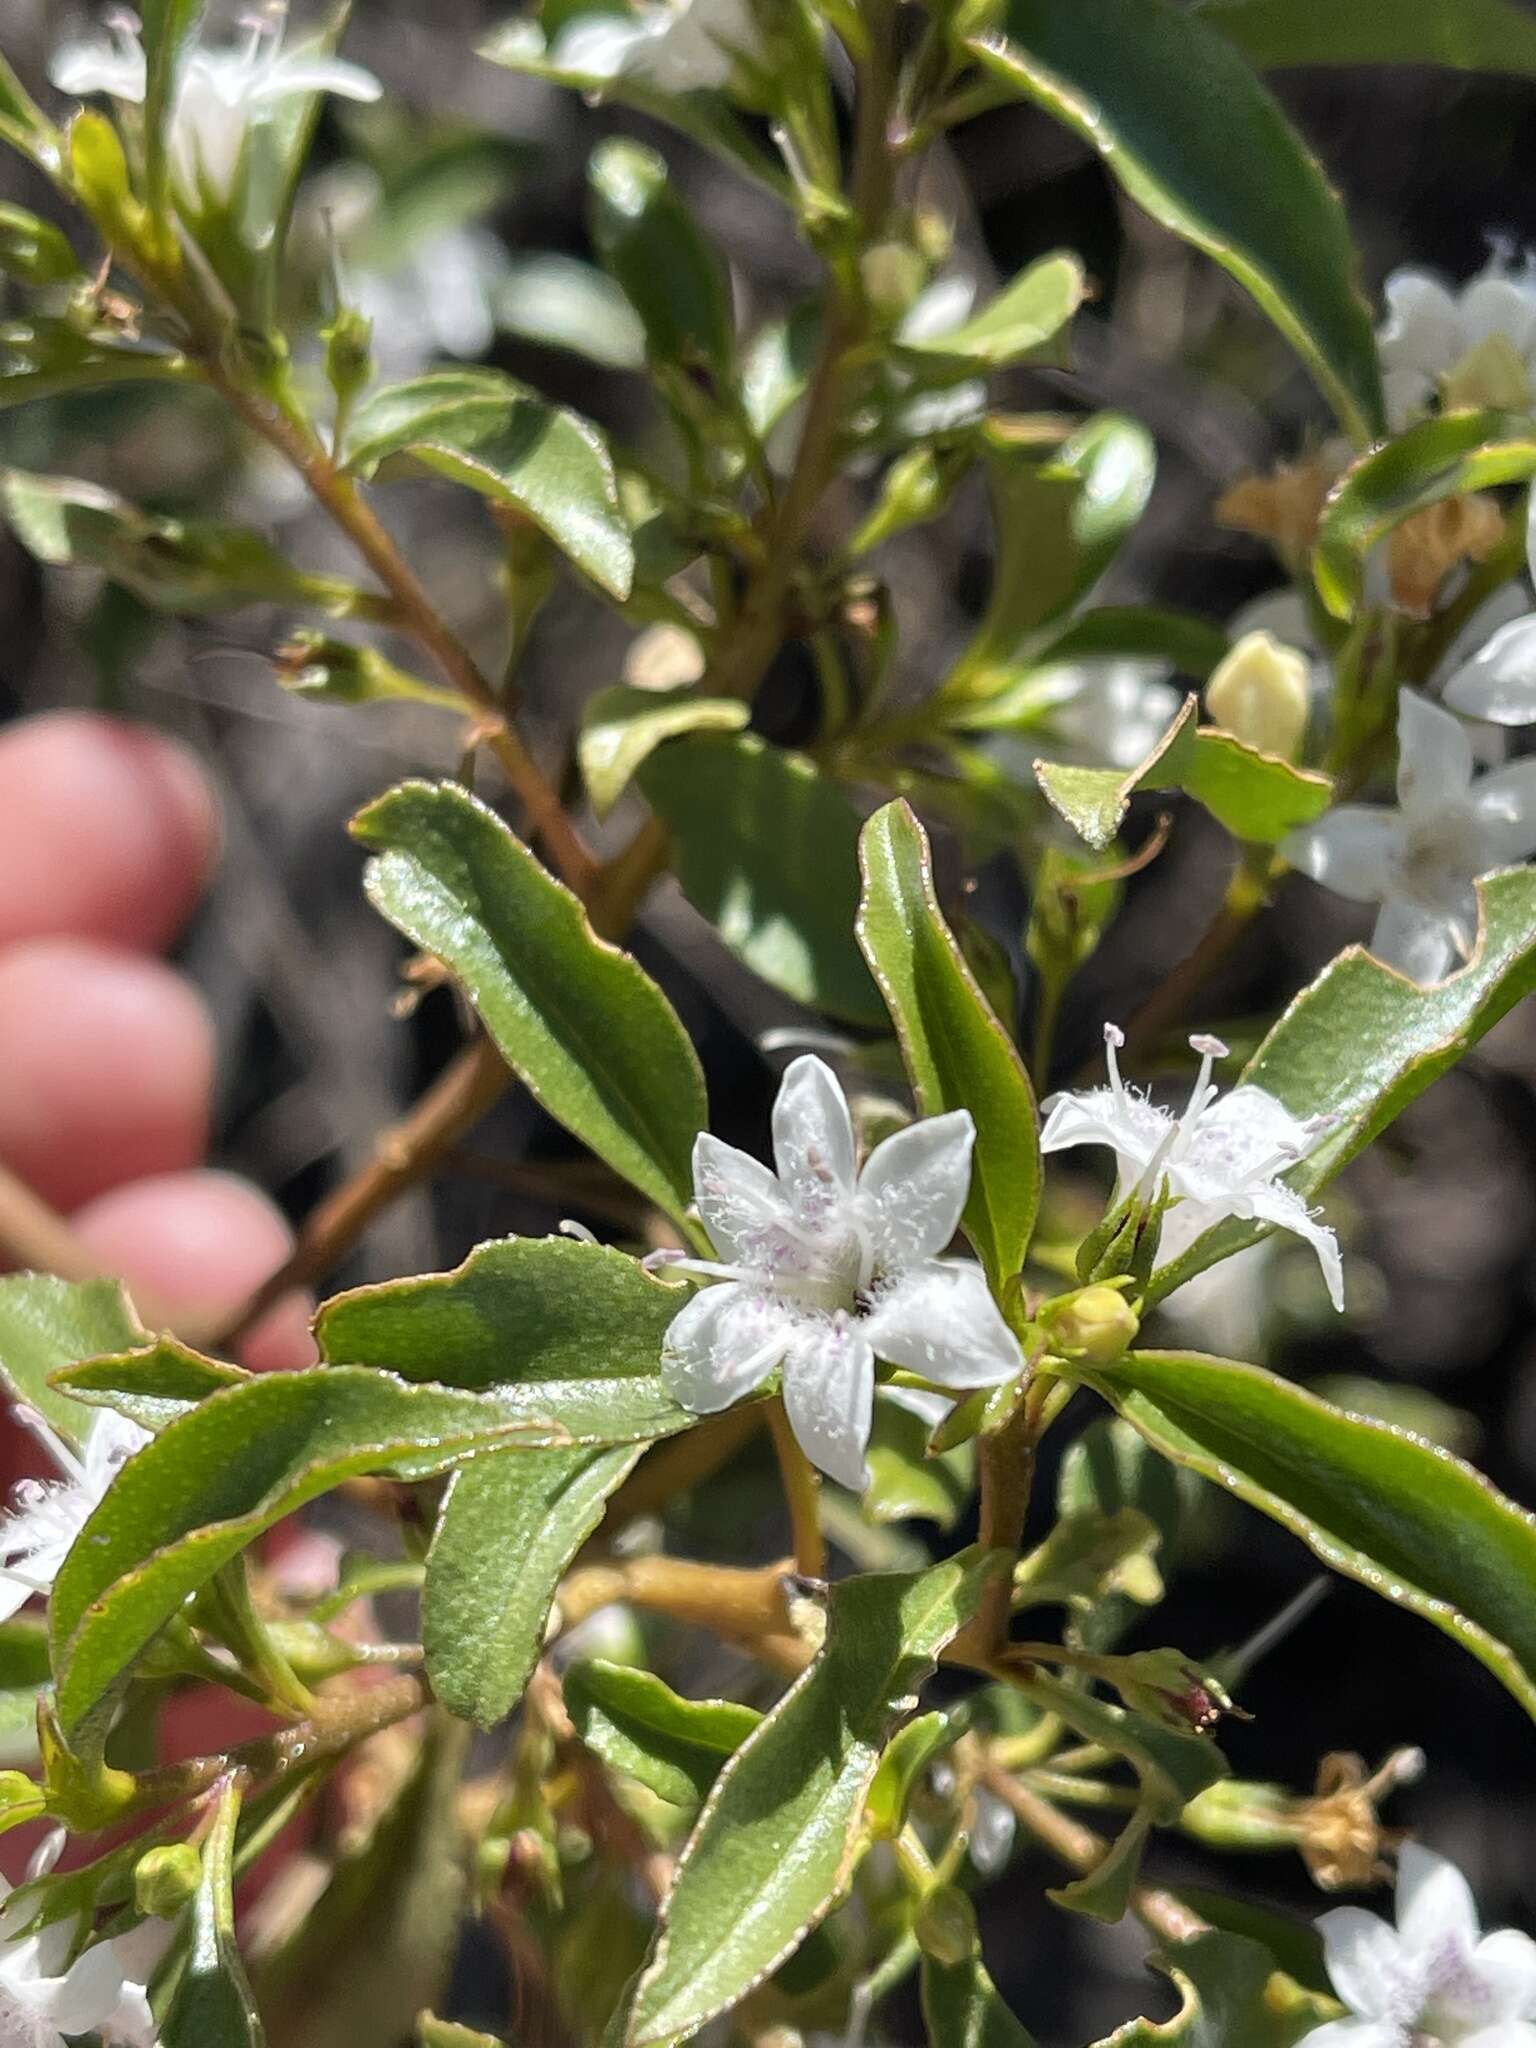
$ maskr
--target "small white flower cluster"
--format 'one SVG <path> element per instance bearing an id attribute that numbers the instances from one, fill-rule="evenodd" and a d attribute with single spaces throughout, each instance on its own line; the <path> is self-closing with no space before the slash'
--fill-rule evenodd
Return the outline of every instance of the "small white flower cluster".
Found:
<path id="1" fill-rule="evenodd" d="M 0 2041 L 8 2048 L 65 2048 L 66 2039 L 94 2033 L 107 2048 L 157 2048 L 158 2036 L 144 1984 L 132 1980 L 128 1941 L 100 1940 L 70 1959 L 80 1933 L 78 1920 L 64 1918 L 29 1933 L 4 1880 L 0 1878 Z M 47 1875 L 61 1854 L 66 1836 L 60 1830 L 46 1840 L 29 1866 L 29 1879 Z M 162 1923 L 145 1923 L 154 1936 L 165 1932 Z"/>
<path id="2" fill-rule="evenodd" d="M 1377 335 L 1389 420 L 1395 432 L 1411 424 L 1437 399 L 1456 406 L 1483 406 L 1519 412 L 1536 403 L 1536 270 L 1528 253 L 1517 270 L 1512 246 L 1492 237 L 1489 263 L 1458 291 L 1423 271 L 1403 269 L 1391 274 L 1383 288 L 1389 316 Z"/>
<path id="3" fill-rule="evenodd" d="M 0 1622 L 10 1618 L 34 1596 L 47 1596 L 70 1548 L 123 1465 L 149 1440 L 146 1431 L 115 1411 L 103 1409 L 95 1416 L 79 1457 L 35 1410 L 17 1408 L 17 1417 L 44 1446 L 63 1476 L 59 1481 L 22 1480 L 15 1490 L 12 1509 L 0 1519 Z"/>
<path id="4" fill-rule="evenodd" d="M 560 33 L 549 53 L 554 68 L 609 80 L 623 75 L 669 93 L 725 89 L 742 62 L 759 59 L 763 50 L 752 0 L 648 0 L 629 17 L 601 11 L 576 16 Z"/>

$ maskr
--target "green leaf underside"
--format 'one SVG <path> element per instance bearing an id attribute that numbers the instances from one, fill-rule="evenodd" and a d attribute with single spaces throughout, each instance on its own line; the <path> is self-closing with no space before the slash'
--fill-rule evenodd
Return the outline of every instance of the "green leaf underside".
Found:
<path id="1" fill-rule="evenodd" d="M 1286 1177 L 1289 1185 L 1309 1198 L 1536 986 L 1536 872 L 1521 867 L 1492 875 L 1477 884 L 1481 907 L 1479 944 L 1470 965 L 1442 983 L 1422 989 L 1355 946 L 1338 955 L 1279 1018 L 1240 1077 L 1267 1090 L 1299 1118 L 1332 1118 L 1302 1163 Z M 1265 1235 L 1263 1226 L 1231 1220 L 1218 1226 L 1151 1277 L 1149 1300 L 1160 1300 L 1193 1274 Z"/>
<path id="2" fill-rule="evenodd" d="M 1419 423 L 1356 463 L 1335 486 L 1320 522 L 1313 555 L 1314 579 L 1325 604 L 1338 618 L 1349 619 L 1362 599 L 1367 556 L 1393 529 L 1415 513 L 1454 496 L 1499 485 L 1524 482 L 1536 474 L 1536 440 L 1511 431 L 1511 421 L 1499 413 L 1462 411 L 1443 414 Z"/>
<path id="3" fill-rule="evenodd" d="M 367 1365 L 411 1382 L 431 1382 L 495 1397 L 501 1412 L 535 1422 L 553 1416 L 569 1445 L 597 1447 L 652 1440 L 689 1426 L 696 1419 L 668 1396 L 658 1373 L 662 1338 L 688 1294 L 653 1279 L 619 1250 L 562 1239 L 513 1239 L 482 1243 L 452 1272 L 369 1285 L 332 1298 L 317 1317 L 316 1334 L 324 1357 L 336 1364 Z"/>
<path id="4" fill-rule="evenodd" d="M 995 1289 L 1021 1269 L 1034 1225 L 1041 1181 L 1037 1111 L 1031 1084 L 1010 1038 L 984 999 L 937 904 L 927 835 L 909 807 L 902 801 L 885 807 L 865 826 L 860 848 L 864 887 L 857 925 L 859 942 L 891 1015 L 920 1112 L 929 1117 L 960 1108 L 970 1111 L 976 1127 L 971 1186 L 962 1224 Z"/>
<path id="5" fill-rule="evenodd" d="M 33 1409 L 72 1447 L 78 1448 L 94 1420 L 87 1408 L 54 1387 L 54 1375 L 98 1354 L 126 1350 L 147 1340 L 121 1284 L 108 1279 L 71 1283 L 50 1275 L 23 1273 L 0 1278 L 0 1374 L 13 1398 Z"/>
<path id="6" fill-rule="evenodd" d="M 859 1817 L 882 1747 L 940 1652 L 976 1613 L 996 1557 L 972 1550 L 916 1574 L 875 1574 L 843 1581 L 829 1595 L 826 1646 L 723 1769 L 686 1846 L 631 2008 L 627 2038 L 634 2048 L 684 2038 L 730 2007 L 780 1965 L 836 1904 L 851 1878 L 860 1848 Z"/>
<path id="7" fill-rule="evenodd" d="M 1237 1495 L 1295 1533 L 1328 1565 L 1436 1624 L 1491 1669 L 1529 1712 L 1536 1716 L 1536 1519 L 1504 1497 L 1469 1465 L 1403 1430 L 1346 1413 L 1257 1367 L 1177 1352 L 1134 1352 L 1116 1365 L 1084 1376 L 1160 1453 Z"/>
<path id="8" fill-rule="evenodd" d="M 921 1980 L 922 2011 L 930 2048 L 1036 2048 L 1033 2039 L 1002 1998 L 991 1979 L 978 1950 L 957 1963 L 941 1963 L 929 1954 L 923 1957 Z"/>
<path id="9" fill-rule="evenodd" d="M 616 280 L 642 321 L 650 354 L 660 363 L 688 368 L 705 365 L 722 382 L 731 375 L 735 348 L 729 282 L 723 262 L 705 238 L 670 177 L 665 159 L 657 152 L 627 137 L 608 137 L 594 151 L 588 166 L 591 237 L 604 267 Z"/>
<path id="10" fill-rule="evenodd" d="M 1291 829 L 1313 822 L 1327 810 L 1334 788 L 1328 776 L 1300 768 L 1278 756 L 1259 751 L 1220 728 L 1204 728 L 1195 732 L 1193 749 L 1182 776 L 1181 787 L 1215 817 L 1237 839 L 1252 844 L 1277 845 Z"/>
<path id="11" fill-rule="evenodd" d="M 1272 1956 L 1259 1943 L 1238 1935 L 1210 1931 L 1156 1953 L 1148 1961 L 1170 1978 L 1181 1999 L 1180 2011 L 1168 2021 L 1135 2020 L 1118 2029 L 1096 2048 L 1288 2048 L 1338 2008 L 1331 2000 L 1319 2001 L 1275 1973 Z"/>
<path id="12" fill-rule="evenodd" d="M 702 1803 L 727 1760 L 758 1726 L 763 1717 L 754 1709 L 724 1700 L 697 1701 L 681 1697 L 650 1671 L 592 1659 L 573 1666 L 564 1680 L 564 1701 L 581 1740 L 612 1768 L 626 1773 L 671 1804 L 692 1809 Z"/>
<path id="13" fill-rule="evenodd" d="M 633 541 L 622 515 L 612 461 L 602 436 L 589 422 L 492 370 L 433 372 L 377 392 L 358 408 L 345 453 L 346 468 L 366 480 L 389 458 L 405 454 L 459 483 L 526 514 L 599 586 L 621 600 L 629 595 L 634 569 Z"/>
<path id="14" fill-rule="evenodd" d="M 1082 264 L 1077 256 L 1060 251 L 1033 264 L 966 322 L 941 334 L 899 343 L 901 352 L 929 358 L 952 359 L 967 365 L 997 368 L 1047 353 L 1053 361 L 1064 361 L 1064 348 L 1059 345 L 1065 329 L 1087 295 L 1087 283 Z"/>
<path id="15" fill-rule="evenodd" d="M 190 1958 L 167 2015 L 162 2036 L 166 2048 L 264 2048 L 266 2035 L 257 2012 L 235 1935 L 233 1892 L 235 1836 L 240 1807 L 239 1793 L 230 1786 L 221 1795 L 214 1824 L 202 1846 L 203 1876 L 192 1905 Z"/>
<path id="16" fill-rule="evenodd" d="M 858 818 L 844 793 L 806 759 L 745 733 L 731 737 L 690 736 L 657 749 L 637 771 L 641 790 L 676 838 L 676 871 L 686 897 L 755 973 L 793 998 L 855 1024 L 883 1028 L 886 1012 L 852 937 L 858 906 Z"/>
<path id="17" fill-rule="evenodd" d="M 930 1520 L 942 1529 L 951 1529 L 970 1504 L 974 1489 L 975 1466 L 974 1447 L 966 1443 L 940 1455 L 928 1455 L 927 1446 L 933 1425 L 889 1397 L 876 1399 L 866 1460 L 870 1480 L 861 1503 L 863 1515 L 880 1524 L 916 1519 Z"/>
<path id="18" fill-rule="evenodd" d="M 1413 64 L 1526 76 L 1536 75 L 1536 20 L 1514 0 L 1354 0 L 1344 9 L 1331 0 L 1203 0 L 1202 16 L 1259 68 L 1274 69 L 1303 65 Z"/>
<path id="19" fill-rule="evenodd" d="M 91 1357 L 54 1373 L 54 1384 L 78 1402 L 115 1409 L 152 1432 L 157 1432 L 213 1394 L 227 1387 L 246 1383 L 252 1376 L 239 1366 L 207 1359 L 166 1334 L 147 1346 Z"/>
<path id="20" fill-rule="evenodd" d="M 375 853 L 364 882 L 373 905 L 416 944 L 444 961 L 464 986 L 500 1051 L 546 1109 L 635 1187 L 676 1217 L 692 1202 L 691 1145 L 709 1115 L 698 1058 L 667 998 L 631 956 L 595 936 L 581 904 L 488 809 L 455 785 L 407 782 L 368 806 L 353 820 L 353 834 Z"/>
<path id="21" fill-rule="evenodd" d="M 422 1622 L 427 1674 L 439 1701 L 451 1712 L 482 1727 L 493 1727 L 517 1705 L 540 1653 L 558 1581 L 601 1518 L 606 1500 L 632 1468 L 645 1446 L 636 1444 L 609 1448 L 531 1452 L 519 1456 L 490 1458 L 462 1467 L 451 1477 L 427 1560 Z"/>
<path id="22" fill-rule="evenodd" d="M 1312 158 L 1265 87 L 1216 29 L 1167 0 L 1077 0 L 1067 8 L 1045 0 L 1007 0 L 1000 34 L 972 42 L 972 51 L 992 70 L 1078 132 L 1102 157 L 1133 199 L 1173 232 L 1210 254 L 1243 284 L 1316 373 L 1346 425 L 1365 434 L 1382 426 L 1380 378 L 1370 312 L 1358 289 L 1352 240 L 1341 206 Z M 1234 161 L 1253 166 L 1253 176 L 1234 178 Z"/>
<path id="23" fill-rule="evenodd" d="M 1111 845 L 1125 816 L 1132 796 L 1140 789 L 1178 786 L 1193 753 L 1198 699 L 1190 695 L 1148 757 L 1130 771 L 1081 767 L 1038 760 L 1033 764 L 1040 787 L 1054 809 L 1096 851 L 1102 852 Z"/>
<path id="24" fill-rule="evenodd" d="M 219 1392 L 176 1421 L 126 1465 L 86 1526 L 55 1580 L 50 1615 L 59 1716 L 68 1734 L 80 1729 L 184 1599 L 269 1527 L 346 1478 L 372 1472 L 409 1480 L 435 1476 L 475 1453 L 561 1441 L 557 1423 L 534 1424 L 486 1396 L 403 1382 L 383 1372 L 340 1367 L 325 1371 L 271 1375 Z"/>
<path id="25" fill-rule="evenodd" d="M 628 786 L 643 761 L 666 740 L 693 731 L 740 731 L 750 719 L 749 705 L 737 699 L 707 697 L 690 690 L 660 692 L 620 684 L 597 693 L 586 708 L 578 751 L 583 777 L 598 816 L 605 816 Z"/>

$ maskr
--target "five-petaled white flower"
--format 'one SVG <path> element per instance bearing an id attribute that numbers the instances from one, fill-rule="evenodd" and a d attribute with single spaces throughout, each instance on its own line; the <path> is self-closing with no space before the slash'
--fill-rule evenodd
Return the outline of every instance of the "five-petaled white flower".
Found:
<path id="1" fill-rule="evenodd" d="M 1424 412 L 1437 397 L 1450 404 L 1526 411 L 1536 399 L 1536 284 L 1528 257 L 1516 273 L 1512 247 L 1494 241 L 1487 266 L 1457 291 L 1424 272 L 1405 268 L 1390 275 L 1383 289 L 1389 316 L 1378 334 L 1389 420 L 1399 430 Z"/>
<path id="2" fill-rule="evenodd" d="M 0 1879 L 0 2041 L 7 2048 L 65 2048 L 65 2038 L 96 2034 L 108 2048 L 155 2048 L 157 2033 L 143 1985 L 130 1981 L 116 1943 L 109 1940 L 95 1943 L 69 1962 L 79 1927 L 74 1920 L 55 1921 L 34 1933 L 25 1933 L 5 1881 Z M 62 1831 L 50 1836 L 33 1859 L 28 1877 L 44 1876 L 54 1865 L 65 1841 Z"/>
<path id="3" fill-rule="evenodd" d="M 604 78 L 626 75 L 671 93 L 726 89 L 742 60 L 761 60 L 762 45 L 752 0 L 648 0 L 629 18 L 601 12 L 577 16 L 562 32 L 550 52 L 550 62 L 558 68 Z"/>
<path id="4" fill-rule="evenodd" d="M 223 203 L 230 199 L 245 163 L 248 139 L 276 115 L 286 100 L 323 92 L 359 101 L 376 101 L 383 91 L 379 80 L 361 67 L 340 59 L 282 46 L 283 9 L 270 7 L 248 19 L 246 41 L 224 49 L 195 44 L 184 58 L 169 133 L 169 157 L 180 189 L 194 199 L 203 188 Z M 53 84 L 70 96 L 106 95 L 123 103 L 142 104 L 146 93 L 146 61 L 135 18 L 120 10 L 107 18 L 108 38 L 67 44 L 58 49 L 49 68 Z"/>
<path id="5" fill-rule="evenodd" d="M 1049 1103 L 1040 1145 L 1046 1153 L 1097 1144 L 1113 1149 L 1117 1163 L 1116 1203 L 1135 1195 L 1151 1203 L 1165 1188 L 1171 1203 L 1163 1219 L 1158 1255 L 1164 1263 L 1175 1259 L 1209 1229 L 1227 1217 L 1263 1221 L 1304 1238 L 1315 1250 L 1335 1309 L 1343 1306 L 1342 1260 L 1334 1232 L 1315 1218 L 1302 1197 L 1279 1178 L 1305 1156 L 1321 1127 L 1300 1122 L 1264 1089 L 1244 1083 L 1223 1097 L 1210 1078 L 1215 1061 L 1228 1050 L 1217 1038 L 1196 1035 L 1190 1042 L 1202 1063 L 1185 1110 L 1177 1117 L 1122 1081 L 1116 1056 L 1125 1036 L 1115 1025 L 1104 1026 L 1110 1084 L 1081 1093 L 1056 1095 Z"/>
<path id="6" fill-rule="evenodd" d="M 1339 1907 L 1318 1919 L 1329 1978 L 1351 2015 L 1308 2032 L 1296 2048 L 1536 2048 L 1536 1943 L 1512 1929 L 1481 1936 L 1475 1903 L 1464 1878 L 1447 1860 L 1412 1842 L 1399 1853 L 1396 1928 L 1360 1907 Z"/>
<path id="7" fill-rule="evenodd" d="M 781 1366 L 783 1400 L 795 1435 L 812 1463 L 853 1490 L 864 1487 L 876 1357 L 945 1386 L 972 1388 L 1001 1384 L 1022 1369 L 1022 1354 L 973 1262 L 939 1258 L 957 1229 L 970 1184 L 974 1124 L 965 1110 L 918 1121 L 882 1141 L 857 1172 L 855 1134 L 846 1098 L 833 1072 L 818 1057 L 802 1055 L 787 1068 L 773 1111 L 774 1171 L 706 1133 L 694 1145 L 696 1204 L 722 1263 L 668 1257 L 656 1261 L 715 1280 L 682 1308 L 668 1330 L 660 1365 L 672 1396 L 697 1414 L 729 1407 Z"/>
<path id="8" fill-rule="evenodd" d="M 34 1594 L 47 1596 L 69 1550 L 124 1463 L 149 1440 L 147 1432 L 115 1411 L 104 1409 L 95 1415 L 79 1457 L 35 1411 L 23 1408 L 16 1415 L 44 1445 L 64 1476 L 60 1481 L 23 1480 L 14 1488 L 12 1509 L 0 1519 L 0 1621 L 12 1617 Z M 0 2045 L 7 2038 L 0 2029 Z"/>
<path id="9" fill-rule="evenodd" d="M 1488 628 L 1469 645 L 1459 640 L 1456 660 L 1442 694 L 1444 702 L 1459 713 L 1501 726 L 1521 726 L 1536 723 L 1536 612 L 1529 609 L 1529 592 L 1517 584 L 1504 587 L 1506 604 L 1515 598 L 1514 614 L 1488 620 Z M 1527 560 L 1532 576 L 1536 578 L 1536 526 L 1533 522 L 1528 535 Z M 1485 617 L 1481 607 L 1476 619 Z"/>
<path id="10" fill-rule="evenodd" d="M 1536 853 L 1536 758 L 1519 761 L 1477 777 L 1470 734 L 1455 717 L 1406 687 L 1399 693 L 1397 807 L 1345 804 L 1285 838 L 1280 851 L 1294 866 L 1348 899 L 1381 905 L 1370 947 L 1378 958 L 1423 985 L 1438 981 L 1471 957 L 1478 933 L 1475 880 Z"/>

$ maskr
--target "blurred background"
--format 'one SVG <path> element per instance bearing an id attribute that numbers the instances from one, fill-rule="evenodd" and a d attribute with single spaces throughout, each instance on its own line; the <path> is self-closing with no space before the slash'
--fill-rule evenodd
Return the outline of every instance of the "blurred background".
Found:
<path id="1" fill-rule="evenodd" d="M 0 530 L 0 716 L 104 706 L 181 736 L 206 763 L 219 789 L 226 842 L 214 885 L 178 956 L 212 1007 L 218 1038 L 214 1158 L 265 1187 L 296 1220 L 370 1153 L 375 1133 L 418 1093 L 459 1042 L 463 1022 L 446 993 L 402 1004 L 399 942 L 364 903 L 346 818 L 401 774 L 457 770 L 454 723 L 417 707 L 331 708 L 285 696 L 268 661 L 285 621 L 256 609 L 204 622 L 167 621 L 85 572 L 46 571 Z M 452 355 L 491 361 L 592 414 L 620 442 L 657 432 L 624 314 L 585 271 L 584 166 L 593 141 L 619 127 L 660 143 L 701 221 L 730 258 L 746 327 L 815 287 L 815 267 L 770 198 L 668 133 L 479 61 L 472 51 L 508 0 L 359 0 L 347 50 L 386 82 L 379 106 L 328 108 L 300 227 L 294 307 L 319 305 L 327 211 L 389 373 Z M 1305 1247 L 1265 1254 L 1177 1320 L 1178 1336 L 1255 1357 L 1465 1449 L 1515 1498 L 1536 1503 L 1536 1017 L 1527 1005 L 1430 1091 L 1341 1183 L 1329 1207 L 1345 1238 L 1352 1312 L 1332 1319 Z M 1265 548 L 1217 526 L 1211 506 L 1235 479 L 1293 455 L 1328 429 L 1311 385 L 1232 283 L 1128 207 L 1086 147 L 1041 116 L 1018 108 L 983 117 L 937 158 L 927 200 L 955 223 L 955 266 L 987 289 L 1054 247 L 1081 250 L 1097 286 L 1068 372 L 1020 372 L 1001 390 L 1018 409 L 1130 410 L 1156 435 L 1161 471 L 1150 509 L 1104 597 L 1177 603 L 1220 623 L 1280 580 Z M 1340 1583 L 1241 1692 L 1254 1721 L 1224 1731 L 1236 1772 L 1307 1787 L 1323 1752 L 1423 1744 L 1430 1770 L 1390 1811 L 1464 1866 L 1492 1924 L 1536 1920 L 1536 1745 L 1519 1706 L 1448 1640 L 1361 1589 Z M 1283 76 L 1276 87 L 1346 199 L 1370 289 L 1403 263 L 1465 277 L 1483 264 L 1489 234 L 1536 243 L 1536 82 L 1356 70 Z M 145 391 L 0 411 L 0 461 L 95 479 L 156 510 L 216 512 L 264 528 L 307 567 L 351 573 L 344 549 L 283 473 L 245 447 L 210 402 Z M 449 1265 L 486 1235 L 543 1232 L 568 1213 L 621 1236 L 629 1216 L 570 1161 L 560 1134 L 514 1093 L 435 1179 L 379 1220 L 337 1283 Z M 1046 2048 L 1067 2048 L 1170 1999 L 1146 1974 L 1136 1925 L 1103 1931 L 1039 1900 L 1057 1872 L 1024 1848 L 981 1909 L 993 1974 Z M 806 1021 L 735 963 L 670 886 L 653 898 L 635 945 L 698 1039 L 722 1135 L 760 1146 L 779 1063 L 758 1050 L 760 1034 Z M 1215 826 L 1192 811 L 1129 891 L 1127 909 L 1073 992 L 1060 1037 L 1058 1086 L 1095 1052 L 1102 1019 L 1130 1016 L 1219 903 L 1231 850 Z M 1197 1514 L 1156 1635 L 1203 1657 L 1250 1635 L 1312 1575 L 1302 1548 L 1235 1504 L 1208 1499 Z M 980 492 L 885 553 L 911 688 L 941 671 L 979 612 L 990 568 Z M 489 663 L 502 633 L 495 534 L 478 499 L 439 486 L 392 485 L 384 506 L 416 569 Z M 585 698 L 621 676 L 628 629 L 568 582 L 547 606 L 521 676 L 527 732 L 558 775 Z M 1198 1021 L 1214 1028 L 1287 998 L 1365 927 L 1339 899 L 1294 882 L 1220 973 Z M 44 100 L 48 51 L 91 19 L 55 0 L 5 0 L 5 53 Z M 789 650 L 765 686 L 757 719 L 776 738 L 810 729 L 810 670 Z M 1309 1916 L 1324 1904 L 1294 1857 L 1224 1866 L 1241 1889 Z M 1026 898 L 1005 860 L 983 878 L 977 912 L 1016 957 Z M 1160 1836 L 1149 1868 L 1178 1883 L 1216 1882 L 1218 1860 Z M 0 158 L 0 195 L 47 210 L 47 194 Z M 782 1542 L 766 1474 L 757 1539 L 764 1557 Z M 895 2002 L 884 2032 L 919 2039 L 917 2013 Z M 823 516 L 842 531 L 854 506 L 832 496 Z M 704 1686 L 731 1682 L 698 1651 Z M 587 352 L 550 345 L 563 327 Z"/>

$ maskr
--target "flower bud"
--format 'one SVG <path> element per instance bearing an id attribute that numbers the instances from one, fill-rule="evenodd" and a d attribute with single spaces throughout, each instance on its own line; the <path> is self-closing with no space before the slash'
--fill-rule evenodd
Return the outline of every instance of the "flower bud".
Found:
<path id="1" fill-rule="evenodd" d="M 1294 761 L 1306 729 L 1309 710 L 1309 664 L 1305 656 L 1262 630 L 1244 636 L 1228 653 L 1207 684 L 1206 698 L 1209 711 L 1218 724 L 1245 744 L 1261 752 Z"/>
<path id="2" fill-rule="evenodd" d="M 1114 1685 L 1129 1708 L 1181 1733 L 1208 1734 L 1224 1715 L 1250 1718 L 1237 1709 L 1216 1677 L 1202 1670 L 1177 1649 L 1169 1648 L 1104 1659 L 1102 1674 Z"/>
<path id="3" fill-rule="evenodd" d="M 927 271 L 923 257 L 906 243 L 887 241 L 870 247 L 860 259 L 861 277 L 866 295 L 875 308 L 889 317 L 899 318 L 906 311 L 923 287 Z"/>
<path id="4" fill-rule="evenodd" d="M 195 1895 L 203 1878 L 200 1854 L 190 1843 L 183 1842 L 153 1848 L 140 1857 L 134 1868 L 134 1898 L 136 1909 L 147 1916 L 168 1919 L 174 1917 Z"/>
<path id="5" fill-rule="evenodd" d="M 1096 1283 L 1046 1306 L 1041 1319 L 1049 1328 L 1052 1348 L 1064 1356 L 1082 1359 L 1091 1364 L 1109 1364 L 1120 1358 L 1134 1341 L 1139 1329 L 1138 1319 L 1119 1289 Z"/>
<path id="6" fill-rule="evenodd" d="M 1278 1785 L 1223 1779 L 1202 1792 L 1185 1807 L 1178 1823 L 1182 1830 L 1215 1847 L 1244 1850 L 1267 1850 L 1291 1847 L 1297 1843 L 1298 1829 L 1294 1814 L 1298 1802 Z"/>
<path id="7" fill-rule="evenodd" d="M 922 1950 L 940 1964 L 953 1966 L 963 1962 L 975 1949 L 978 1937 L 975 1913 L 969 1898 L 954 1886 L 944 1885 L 934 1889 L 924 1897 L 916 1915 L 913 1931 Z"/>
<path id="8" fill-rule="evenodd" d="M 325 365 L 327 378 L 344 413 L 369 382 L 373 367 L 372 345 L 373 321 L 355 307 L 342 305 L 322 333 L 325 346 Z"/>

